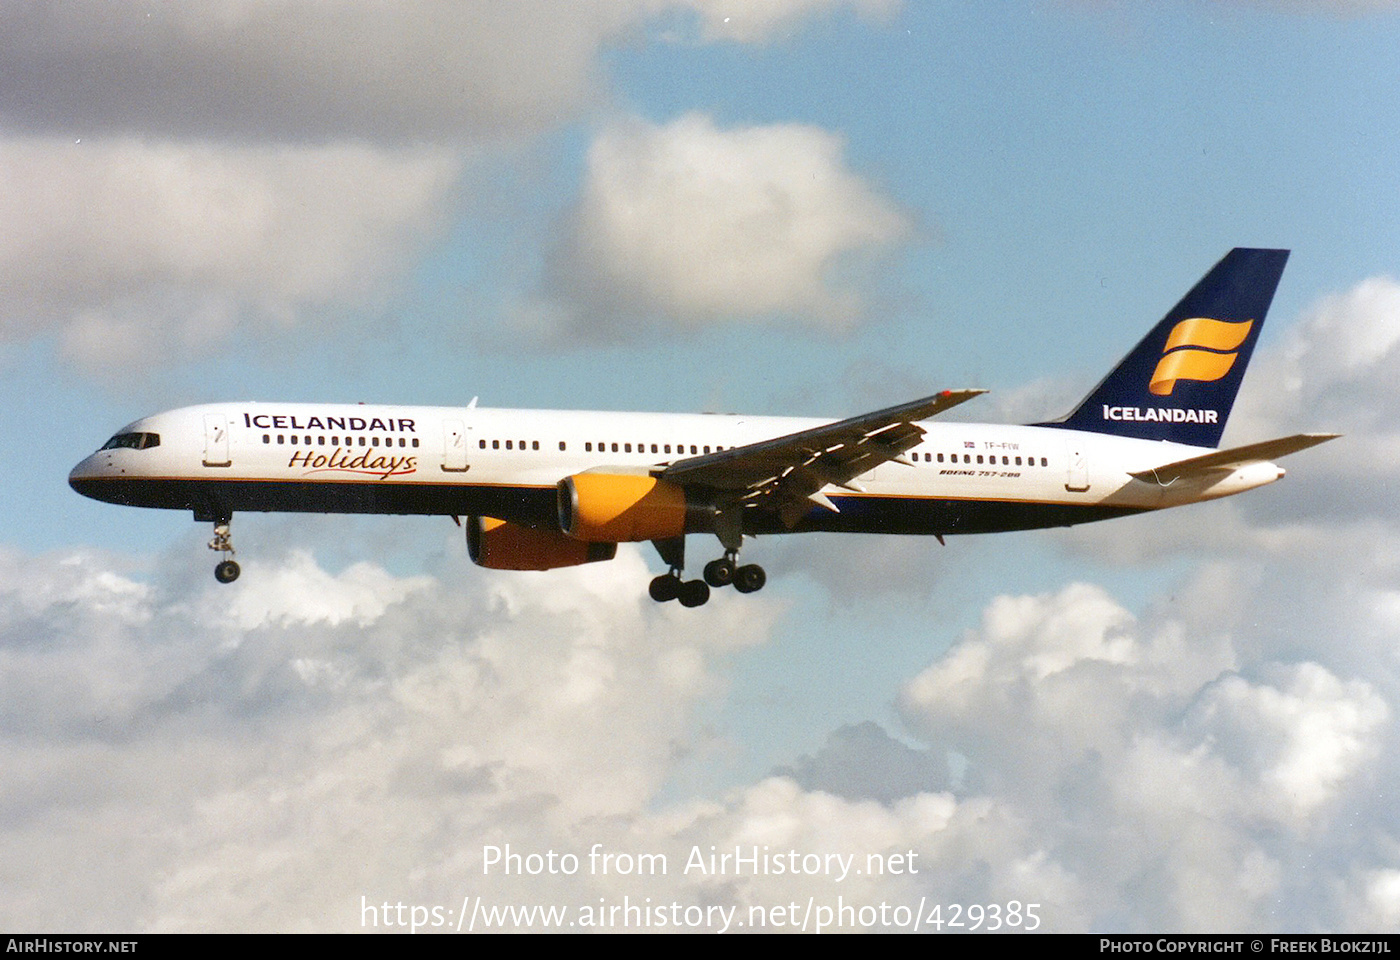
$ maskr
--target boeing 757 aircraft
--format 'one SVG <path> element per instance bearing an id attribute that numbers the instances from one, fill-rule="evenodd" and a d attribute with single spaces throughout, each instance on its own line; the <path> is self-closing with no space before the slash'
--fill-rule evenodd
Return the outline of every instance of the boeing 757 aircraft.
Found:
<path id="1" fill-rule="evenodd" d="M 1216 450 L 1289 251 L 1236 248 L 1211 270 L 1071 413 L 1060 420 L 1029 425 L 934 423 L 929 419 L 985 391 L 953 390 L 840 421 L 745 416 L 495 409 L 355 405 L 233 402 L 178 409 L 130 423 L 73 469 L 68 482 L 82 495 L 117 504 L 185 510 L 215 527 L 209 547 L 224 556 L 214 572 L 221 583 L 238 578 L 229 524 L 235 511 L 426 514 L 465 518 L 469 555 L 481 567 L 513 570 L 544 570 L 612 559 L 620 542 L 652 541 L 670 570 L 650 581 L 650 596 L 692 607 L 707 602 L 712 586 L 755 592 L 767 579 L 761 566 L 737 562 L 744 537 L 813 531 L 953 535 L 1065 526 L 1224 497 L 1279 480 L 1285 471 L 1269 461 L 1333 438 L 1336 434 L 1302 434 Z M 713 533 L 723 550 L 698 579 L 684 580 L 685 537 L 693 533 Z"/>

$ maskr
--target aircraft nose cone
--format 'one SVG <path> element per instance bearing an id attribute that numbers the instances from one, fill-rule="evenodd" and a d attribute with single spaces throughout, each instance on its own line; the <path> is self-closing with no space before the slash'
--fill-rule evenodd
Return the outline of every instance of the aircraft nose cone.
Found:
<path id="1" fill-rule="evenodd" d="M 94 496 L 94 481 L 101 474 L 95 462 L 96 455 L 94 454 L 79 462 L 69 473 L 68 482 L 71 488 L 79 494 L 90 497 Z"/>

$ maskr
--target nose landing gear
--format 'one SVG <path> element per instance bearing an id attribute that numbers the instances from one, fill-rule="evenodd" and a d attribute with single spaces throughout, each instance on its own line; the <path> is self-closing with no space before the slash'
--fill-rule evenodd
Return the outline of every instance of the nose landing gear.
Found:
<path id="1" fill-rule="evenodd" d="M 227 554 L 227 558 L 220 561 L 215 568 L 215 577 L 218 582 L 225 584 L 235 581 L 239 576 L 241 571 L 238 563 L 231 559 L 235 551 L 232 544 L 230 531 L 231 517 L 226 517 L 215 521 L 214 530 L 214 536 L 208 544 L 209 549 Z"/>

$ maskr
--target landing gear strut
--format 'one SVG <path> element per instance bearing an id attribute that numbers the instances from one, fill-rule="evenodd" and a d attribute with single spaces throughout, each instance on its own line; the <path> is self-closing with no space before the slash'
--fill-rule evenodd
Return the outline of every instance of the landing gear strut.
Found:
<path id="1" fill-rule="evenodd" d="M 224 517 L 215 521 L 213 538 L 208 545 L 209 549 L 226 554 L 227 558 L 220 561 L 215 568 L 215 577 L 218 582 L 225 584 L 235 581 L 239 576 L 241 571 L 238 563 L 231 559 L 235 552 L 232 544 L 230 531 L 231 517 Z"/>

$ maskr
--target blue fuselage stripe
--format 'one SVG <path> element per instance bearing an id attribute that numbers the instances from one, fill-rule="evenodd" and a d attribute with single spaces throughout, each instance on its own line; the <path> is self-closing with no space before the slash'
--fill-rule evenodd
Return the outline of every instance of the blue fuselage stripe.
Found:
<path id="1" fill-rule="evenodd" d="M 96 478 L 71 481 L 78 493 L 103 501 L 131 506 L 191 510 L 200 518 L 236 512 L 292 512 L 444 515 L 484 515 L 532 526 L 556 524 L 556 489 L 552 486 L 438 484 L 346 481 L 332 483 L 285 480 L 199 480 L 139 478 Z M 761 513 L 745 525 L 746 532 L 757 534 L 818 531 L 924 535 L 974 534 L 1065 526 L 1141 512 L 1137 508 L 1008 500 L 987 500 L 900 496 L 843 495 L 830 497 L 839 513 L 815 506 L 789 530 L 771 513 Z"/>

